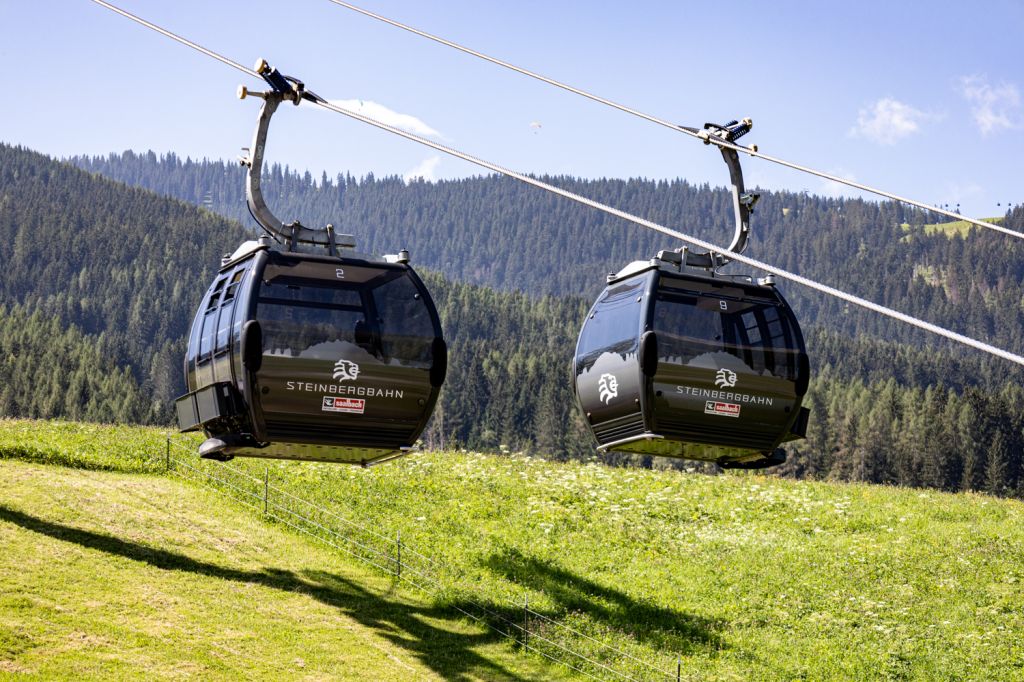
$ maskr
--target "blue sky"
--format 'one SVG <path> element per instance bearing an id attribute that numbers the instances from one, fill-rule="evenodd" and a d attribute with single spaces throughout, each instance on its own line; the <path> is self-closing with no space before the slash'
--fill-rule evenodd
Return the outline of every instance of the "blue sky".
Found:
<path id="1" fill-rule="evenodd" d="M 751 116 L 756 128 L 744 139 L 770 154 L 931 203 L 959 203 L 965 215 L 1002 215 L 1007 202 L 1024 203 L 1021 168 L 1024 151 L 1024 5 L 1021 1 L 901 3 L 865 1 L 856 3 L 533 2 L 365 0 L 365 7 L 667 120 L 691 125 Z M 685 178 L 696 183 L 725 184 L 726 172 L 718 154 L 691 139 L 445 48 L 319 0 L 276 2 L 245 0 L 151 2 L 120 0 L 120 6 L 249 66 L 261 56 L 329 99 L 348 102 L 371 114 L 390 111 L 421 132 L 441 142 L 520 171 L 593 177 Z M 259 102 L 234 98 L 238 83 L 257 88 L 259 83 L 85 0 L 27 2 L 0 0 L 0 57 L 8 68 L 6 105 L 0 111 L 0 140 L 59 156 L 149 149 L 198 158 L 234 158 L 250 140 Z M 267 159 L 313 172 L 454 177 L 481 173 L 477 168 L 315 107 L 283 108 L 274 121 Z M 745 162 L 748 184 L 822 194 L 843 191 L 819 179 L 752 159 Z"/>

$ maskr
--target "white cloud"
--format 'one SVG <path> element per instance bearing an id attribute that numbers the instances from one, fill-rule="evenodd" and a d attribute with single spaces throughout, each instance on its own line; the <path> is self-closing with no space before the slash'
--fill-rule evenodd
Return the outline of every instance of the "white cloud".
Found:
<path id="1" fill-rule="evenodd" d="M 935 115 L 924 112 L 891 98 L 881 98 L 870 107 L 859 110 L 857 124 L 849 132 L 850 136 L 863 137 L 883 145 L 893 145 L 899 140 L 920 131 L 922 123 L 936 119 Z"/>
<path id="2" fill-rule="evenodd" d="M 443 139 L 441 133 L 413 115 L 396 112 L 381 104 L 366 100 L 330 100 L 332 105 L 360 114 L 386 124 L 418 135 Z"/>
<path id="3" fill-rule="evenodd" d="M 406 183 L 411 182 L 416 179 L 421 179 L 427 181 L 433 181 L 437 179 L 436 174 L 437 168 L 441 161 L 441 156 L 433 156 L 424 160 L 412 169 L 405 173 L 403 177 Z"/>
<path id="4" fill-rule="evenodd" d="M 1017 110 L 1020 106 L 1021 100 L 1020 92 L 1015 84 L 1003 83 L 996 87 L 991 86 L 985 76 L 973 75 L 959 78 L 959 91 L 971 105 L 972 113 L 982 135 L 988 135 L 994 132 L 1018 127 L 1021 123 L 1017 119 Z"/>

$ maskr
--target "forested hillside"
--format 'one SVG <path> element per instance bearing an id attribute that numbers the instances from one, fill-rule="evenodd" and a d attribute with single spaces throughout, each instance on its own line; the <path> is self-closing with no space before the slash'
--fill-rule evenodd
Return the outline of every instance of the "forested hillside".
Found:
<path id="1" fill-rule="evenodd" d="M 223 253 L 232 250 L 246 236 L 242 227 L 209 211 L 94 176 L 26 150 L 0 145 L 0 307 L 0 334 L 0 415 L 169 422 L 171 400 L 185 391 L 181 371 L 187 327 Z M 426 440 L 435 445 L 460 443 L 493 449 L 542 447 L 547 451 L 579 457 L 592 449 L 577 426 L 567 377 L 569 356 L 585 306 L 583 299 L 539 298 L 456 283 L 428 272 L 426 277 L 445 326 L 451 357 L 448 382 Z M 88 378 L 86 389 L 68 391 L 68 381 L 81 372 Z M 100 409 L 102 395 L 117 403 L 117 409 Z M 87 362 L 81 353 L 94 348 Z M 56 335 L 67 327 L 66 339 Z"/>
<path id="2" fill-rule="evenodd" d="M 81 376 L 72 393 L 61 380 L 3 382 L 0 409 L 6 414 L 166 422 L 169 402 L 181 389 L 180 365 L 186 327 L 220 256 L 246 237 L 246 229 L 203 206 L 237 216 L 245 212 L 241 174 L 231 166 L 131 154 L 77 163 L 201 204 L 197 207 L 109 181 L 26 150 L 0 145 L 0 302 L 18 334 L 0 337 L 5 376 L 33 376 L 56 363 Z M 425 440 L 429 445 L 540 451 L 556 457 L 587 458 L 595 453 L 573 405 L 568 368 L 579 323 L 605 272 L 672 244 L 495 177 L 408 185 L 397 179 L 311 179 L 273 168 L 269 183 L 276 213 L 314 225 L 329 220 L 357 236 L 361 248 L 391 252 L 405 246 L 418 266 L 442 270 L 424 273 L 442 316 L 453 359 L 448 380 Z M 813 413 L 808 440 L 792 444 L 790 461 L 778 473 L 1022 494 L 1023 371 L 1010 363 L 924 340 L 924 336 L 789 286 L 784 289 L 802 319 L 816 375 L 807 401 Z M 1007 237 L 971 231 L 967 238 L 922 226 L 923 216 L 889 205 L 767 193 L 758 206 L 753 254 L 1006 347 L 1021 351 L 1021 246 Z M 725 192 L 684 183 L 608 180 L 585 182 L 562 178 L 555 182 L 670 225 L 710 225 L 697 233 L 712 238 L 726 234 L 729 203 Z M 62 329 L 68 329 L 67 360 L 51 349 L 44 362 L 41 348 Z M 1006 225 L 1024 228 L 1024 211 L 1019 207 L 1005 217 Z M 612 454 L 606 459 L 652 465 L 650 460 Z M 101 349 L 90 362 L 78 347 Z"/>
<path id="3" fill-rule="evenodd" d="M 398 178 L 311 177 L 272 165 L 264 175 L 267 197 L 282 220 L 299 219 L 310 226 L 331 223 L 356 235 L 360 246 L 380 253 L 408 247 L 415 262 L 461 281 L 540 294 L 595 296 L 608 273 L 632 260 L 650 258 L 660 249 L 680 246 L 671 240 L 508 179 L 493 176 L 429 183 L 420 181 L 407 184 Z M 935 219 L 897 204 L 826 198 L 786 192 L 763 192 L 752 220 L 753 237 L 747 253 L 759 259 L 1018 352 L 1024 351 L 1022 293 L 1024 241 L 974 228 L 965 240 L 924 226 Z M 591 182 L 556 176 L 545 181 L 720 244 L 731 235 L 732 208 L 726 190 L 676 181 L 602 179 Z M 207 207 L 252 226 L 244 201 L 244 169 L 231 164 L 127 152 L 107 157 L 71 160 L 86 169 Z M 903 341 L 918 345 L 931 342 L 930 337 L 901 324 L 792 285 L 779 284 L 803 321 L 837 329 L 848 335 Z M 1024 231 L 1024 206 L 1004 216 L 1005 226 Z"/>
<path id="4" fill-rule="evenodd" d="M 24 308 L 10 308 L 0 305 L 0 416 L 29 415 L 45 418 L 58 417 L 81 420 L 129 423 L 151 420 L 162 412 L 162 406 L 152 404 L 152 390 L 148 378 L 142 386 L 120 357 L 121 350 L 110 335 L 93 336 L 85 334 L 76 326 L 67 324 L 58 317 L 37 311 L 30 313 Z"/>

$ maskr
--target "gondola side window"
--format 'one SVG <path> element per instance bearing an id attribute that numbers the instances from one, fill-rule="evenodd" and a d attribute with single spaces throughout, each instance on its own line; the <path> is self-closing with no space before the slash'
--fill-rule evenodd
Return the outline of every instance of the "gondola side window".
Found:
<path id="1" fill-rule="evenodd" d="M 251 276 L 250 271 L 252 264 L 251 262 L 246 264 L 238 273 L 239 276 L 238 285 L 235 292 L 233 292 L 235 309 L 238 311 L 234 318 L 231 331 L 231 342 L 237 349 L 240 342 L 241 332 L 242 327 L 247 319 L 249 308 L 251 289 L 246 278 Z"/>
<path id="2" fill-rule="evenodd" d="M 237 292 L 245 272 L 245 269 L 238 269 L 232 275 L 225 290 L 220 309 L 215 350 L 215 354 L 219 355 L 228 351 L 231 337 L 232 325 L 232 316 L 234 309 Z"/>
<path id="3" fill-rule="evenodd" d="M 227 279 L 225 276 L 216 281 L 208 299 L 203 316 L 201 332 L 198 363 L 202 364 L 211 360 L 211 353 L 215 340 L 218 315 L 218 309 L 224 285 Z"/>
<path id="4" fill-rule="evenodd" d="M 224 304 L 232 300 L 236 297 L 238 289 L 246 271 L 244 267 L 236 270 L 231 277 L 231 278 L 224 295 Z"/>
<path id="5" fill-rule="evenodd" d="M 637 352 L 642 304 L 638 299 L 642 297 L 647 279 L 638 281 L 626 282 L 608 289 L 594 306 L 584 326 L 578 346 L 577 373 L 590 368 L 603 353 L 616 353 L 623 356 Z"/>
<path id="6" fill-rule="evenodd" d="M 373 290 L 374 306 L 378 317 L 383 355 L 392 363 L 429 369 L 432 363 L 432 344 L 435 334 L 432 320 L 421 293 L 409 276 L 402 276 L 391 280 Z"/>
<path id="7" fill-rule="evenodd" d="M 234 305 L 234 300 L 223 304 L 220 309 L 219 320 L 217 330 L 217 336 L 215 349 L 215 353 L 219 355 L 228 351 L 231 328 L 231 322 Z"/>
<path id="8" fill-rule="evenodd" d="M 216 281 L 208 299 L 205 311 L 209 312 L 217 308 L 220 302 L 222 292 L 227 278 L 225 277 L 221 277 Z"/>

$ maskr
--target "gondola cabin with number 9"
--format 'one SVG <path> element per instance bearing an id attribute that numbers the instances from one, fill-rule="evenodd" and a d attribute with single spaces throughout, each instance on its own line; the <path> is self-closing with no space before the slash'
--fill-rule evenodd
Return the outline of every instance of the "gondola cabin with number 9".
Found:
<path id="1" fill-rule="evenodd" d="M 716 462 L 726 468 L 761 468 L 783 463 L 785 455 L 779 444 L 805 436 L 809 412 L 801 405 L 810 378 L 809 361 L 796 317 L 769 277 L 755 281 L 751 276 L 722 274 L 718 271 L 745 248 L 749 235 L 749 219 L 759 195 L 745 191 L 737 150 L 719 146 L 730 173 L 735 223 L 732 243 L 725 252 L 694 253 L 687 248 L 660 252 L 655 259 L 635 262 L 608 277 L 607 286 L 590 311 L 580 333 L 574 360 L 575 394 L 590 429 L 602 449 Z M 712 138 L 731 144 L 751 129 L 752 121 L 746 119 L 722 125 L 707 123 L 702 130 L 687 129 L 708 141 Z"/>
<path id="2" fill-rule="evenodd" d="M 655 259 L 651 263 L 639 262 L 613 277 L 587 317 L 578 342 L 574 365 L 577 398 L 600 448 L 716 462 L 726 466 L 755 468 L 780 463 L 775 451 L 782 442 L 803 437 L 808 413 L 801 405 L 809 377 L 808 361 L 799 327 L 789 307 L 774 286 L 672 272 Z"/>

